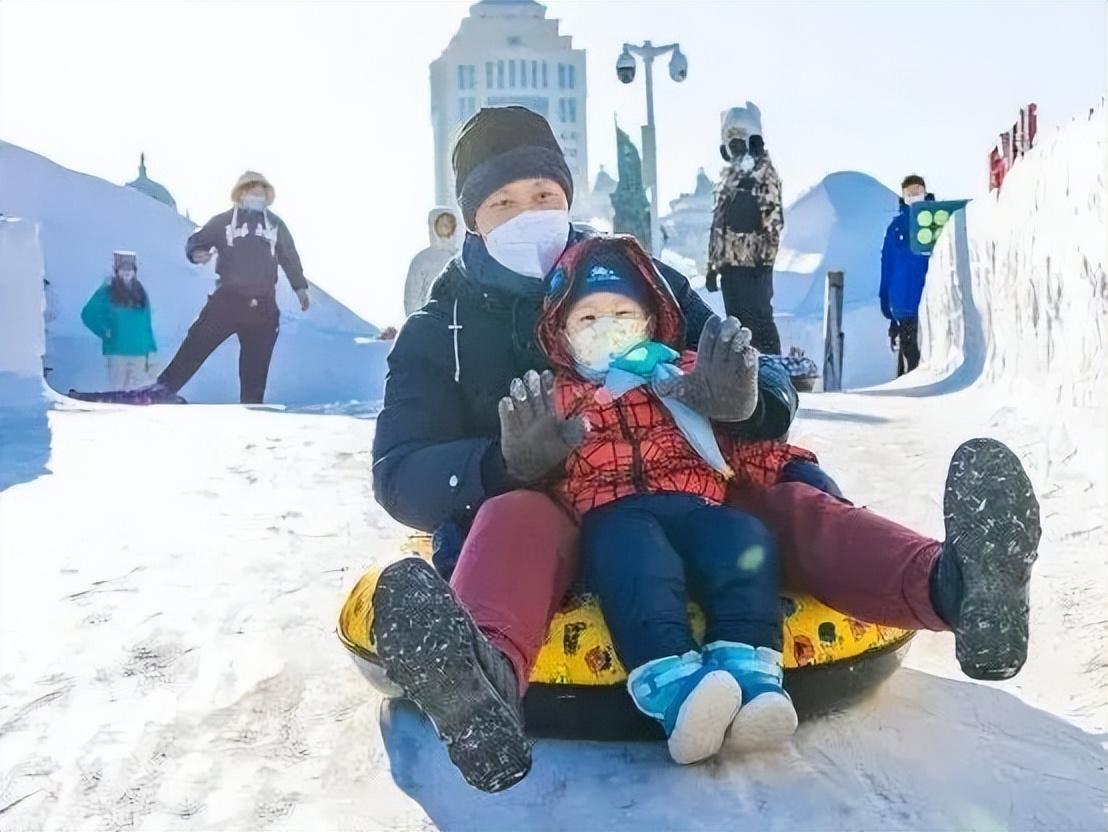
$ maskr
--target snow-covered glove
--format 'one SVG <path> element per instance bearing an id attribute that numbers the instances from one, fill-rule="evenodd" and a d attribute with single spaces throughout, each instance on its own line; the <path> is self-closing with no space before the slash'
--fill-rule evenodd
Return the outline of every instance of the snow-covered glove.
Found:
<path id="1" fill-rule="evenodd" d="M 513 379 L 510 386 L 510 395 L 501 399 L 498 408 L 501 430 L 501 450 L 509 476 L 522 485 L 538 483 L 554 472 L 575 448 L 581 444 L 586 434 L 586 423 L 580 418 L 563 419 L 556 413 L 554 405 L 554 376 L 547 370 L 541 376 L 533 370 L 527 372 L 523 379 Z"/>
<path id="2" fill-rule="evenodd" d="M 706 275 L 706 280 L 705 285 L 708 292 L 719 292 L 719 273 L 714 269 L 709 269 Z"/>
<path id="3" fill-rule="evenodd" d="M 201 265 L 208 263 L 212 258 L 212 253 L 210 249 L 198 248 L 189 253 L 189 258 L 193 264 Z"/>
<path id="4" fill-rule="evenodd" d="M 746 420 L 753 415 L 758 403 L 758 352 L 751 344 L 751 331 L 743 326 L 737 318 L 729 316 L 725 321 L 714 315 L 704 324 L 697 350 L 697 361 L 693 371 L 685 375 L 660 382 L 653 389 L 661 397 L 672 396 L 711 420 L 723 422 L 737 422 Z"/>
<path id="5" fill-rule="evenodd" d="M 892 351 L 896 351 L 898 349 L 899 327 L 898 323 L 894 320 L 891 320 L 889 325 L 888 336 L 890 340 L 890 344 Z"/>

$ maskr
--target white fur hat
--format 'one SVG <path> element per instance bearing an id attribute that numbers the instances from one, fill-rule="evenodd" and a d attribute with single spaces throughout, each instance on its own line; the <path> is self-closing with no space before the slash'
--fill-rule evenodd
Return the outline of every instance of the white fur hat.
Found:
<path id="1" fill-rule="evenodd" d="M 255 171 L 246 171 L 240 176 L 231 192 L 231 196 L 232 202 L 237 204 L 241 199 L 243 192 L 256 185 L 260 185 L 264 187 L 266 191 L 267 205 L 272 205 L 275 200 L 275 189 L 264 175 Z"/>
<path id="2" fill-rule="evenodd" d="M 753 102 L 747 101 L 745 107 L 734 107 L 721 113 L 721 139 L 723 144 L 727 144 L 732 138 L 740 138 L 745 140 L 754 135 L 763 135 L 760 110 Z"/>

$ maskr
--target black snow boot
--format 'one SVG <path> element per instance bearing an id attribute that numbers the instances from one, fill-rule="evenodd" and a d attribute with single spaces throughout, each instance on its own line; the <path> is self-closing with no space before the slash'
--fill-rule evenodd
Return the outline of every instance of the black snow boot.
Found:
<path id="1" fill-rule="evenodd" d="M 1030 481 L 1016 455 L 1002 443 L 991 439 L 971 439 L 959 447 L 952 458 L 943 501 L 947 538 L 935 572 L 934 595 L 937 610 L 952 627 L 956 640 L 956 655 L 964 673 L 975 680 L 1002 680 L 1015 676 L 1026 661 L 1029 632 L 1029 580 L 1041 534 L 1039 507 Z"/>
<path id="2" fill-rule="evenodd" d="M 389 676 L 431 720 L 447 747 L 451 759 L 469 784 L 487 793 L 505 790 L 523 778 L 531 768 L 531 745 L 524 734 L 518 682 L 510 661 L 480 632 L 446 583 L 428 563 L 418 558 L 407 558 L 383 569 L 373 596 L 374 618 L 373 628 L 378 654 Z"/>

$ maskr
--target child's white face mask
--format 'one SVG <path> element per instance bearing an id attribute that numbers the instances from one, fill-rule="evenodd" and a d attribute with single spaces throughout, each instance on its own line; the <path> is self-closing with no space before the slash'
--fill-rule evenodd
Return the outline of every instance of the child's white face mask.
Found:
<path id="1" fill-rule="evenodd" d="M 242 205 L 244 209 L 254 211 L 263 211 L 267 206 L 267 201 L 265 196 L 247 195 L 242 200 Z"/>
<path id="2" fill-rule="evenodd" d="M 604 316 L 598 318 L 584 327 L 568 338 L 573 356 L 577 363 L 595 372 L 604 372 L 608 370 L 612 360 L 621 356 L 635 346 L 648 339 L 650 332 L 650 320 L 642 317 L 631 318 L 625 317 Z"/>

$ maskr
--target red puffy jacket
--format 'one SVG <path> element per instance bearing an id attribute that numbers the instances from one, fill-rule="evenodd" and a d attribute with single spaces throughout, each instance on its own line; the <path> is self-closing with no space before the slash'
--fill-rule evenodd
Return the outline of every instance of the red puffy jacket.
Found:
<path id="1" fill-rule="evenodd" d="M 664 281 L 657 274 L 650 260 L 632 238 L 609 237 L 586 240 L 562 256 L 557 294 L 547 300 L 538 328 L 539 341 L 556 371 L 555 403 L 560 416 L 582 416 L 591 428 L 584 441 L 566 460 L 565 477 L 555 485 L 556 496 L 579 514 L 626 496 L 641 493 L 677 492 L 695 494 L 718 504 L 723 501 L 727 486 L 725 478 L 697 454 L 659 400 L 644 385 L 614 400 L 601 387 L 578 376 L 564 337 L 565 302 L 582 270 L 578 268 L 597 247 L 619 245 L 651 289 L 651 314 L 655 322 L 654 339 L 677 349 L 684 343 L 684 321 L 679 307 Z M 760 485 L 774 484 L 787 463 L 798 459 L 816 461 L 811 452 L 780 442 L 740 443 L 721 429 L 716 431 L 720 447 L 734 471 L 736 481 Z M 695 367 L 696 353 L 684 352 L 677 365 L 687 372 Z"/>

